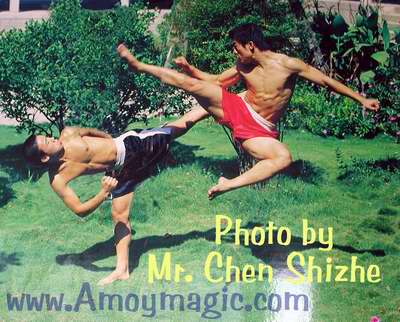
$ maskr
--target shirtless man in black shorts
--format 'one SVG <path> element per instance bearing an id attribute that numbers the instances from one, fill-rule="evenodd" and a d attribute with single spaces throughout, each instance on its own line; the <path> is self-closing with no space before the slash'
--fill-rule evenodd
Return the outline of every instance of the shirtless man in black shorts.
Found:
<path id="1" fill-rule="evenodd" d="M 165 159 L 171 141 L 184 133 L 189 129 L 191 124 L 197 122 L 208 115 L 203 109 L 194 109 L 176 121 L 172 122 L 165 127 L 137 132 L 130 131 L 114 139 L 108 134 L 95 129 L 68 127 L 63 130 L 58 139 L 39 135 L 32 135 L 24 142 L 24 153 L 27 160 L 32 164 L 47 166 L 51 187 L 63 201 L 67 207 L 80 217 L 85 217 L 96 209 L 108 196 L 112 195 L 112 218 L 115 225 L 114 232 L 117 259 L 116 268 L 112 273 L 99 281 L 98 285 L 106 285 L 118 280 L 125 280 L 129 278 L 128 262 L 129 246 L 131 239 L 131 227 L 129 221 L 129 214 L 135 187 L 151 175 L 156 166 Z M 67 183 L 81 175 L 101 173 L 107 172 L 101 182 L 101 187 L 98 193 L 92 198 L 83 203 Z"/>

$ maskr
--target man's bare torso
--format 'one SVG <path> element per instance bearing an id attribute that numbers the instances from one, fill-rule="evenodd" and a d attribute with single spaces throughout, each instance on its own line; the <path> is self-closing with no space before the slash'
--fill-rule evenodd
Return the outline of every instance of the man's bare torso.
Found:
<path id="1" fill-rule="evenodd" d="M 248 90 L 240 95 L 253 107 L 257 113 L 270 122 L 276 123 L 284 112 L 286 107 L 290 100 L 293 93 L 297 78 L 297 74 L 286 65 L 287 56 L 280 54 L 268 52 L 264 55 L 260 64 L 253 66 L 244 65 L 239 63 L 237 67 L 240 74 L 244 79 Z"/>
<path id="2" fill-rule="evenodd" d="M 80 175 L 97 173 L 105 171 L 114 165 L 117 151 L 115 143 L 112 139 L 89 136 L 84 136 L 82 137 L 76 133 L 68 131 L 63 131 L 61 134 L 60 139 L 65 151 L 62 161 L 58 168 L 53 170 L 54 174 L 61 175 L 67 182 Z"/>

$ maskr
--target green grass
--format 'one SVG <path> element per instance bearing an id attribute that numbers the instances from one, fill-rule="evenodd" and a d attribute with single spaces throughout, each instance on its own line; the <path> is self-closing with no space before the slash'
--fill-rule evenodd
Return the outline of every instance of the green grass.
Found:
<path id="1" fill-rule="evenodd" d="M 233 176 L 236 172 L 235 153 L 221 128 L 204 121 L 177 141 L 172 148 L 179 165 L 164 170 L 137 189 L 131 215 L 134 237 L 130 252 L 131 278 L 126 282 L 119 282 L 105 288 L 98 288 L 95 284 L 115 266 L 109 201 L 86 219 L 79 219 L 69 211 L 49 188 L 47 175 L 34 176 L 20 159 L 16 145 L 24 140 L 24 135 L 17 134 L 13 127 L 0 127 L 0 321 L 144 321 L 149 319 L 142 316 L 143 312 L 91 311 L 87 305 L 83 305 L 80 312 L 30 312 L 25 309 L 20 312 L 7 312 L 5 294 L 40 293 L 65 294 L 65 302 L 74 303 L 83 282 L 89 282 L 95 298 L 101 292 L 122 294 L 158 294 L 163 291 L 185 295 L 195 291 L 203 295 L 212 292 L 222 293 L 223 283 L 212 284 L 206 281 L 203 272 L 204 261 L 209 253 L 216 250 L 226 256 L 232 256 L 236 265 L 269 263 L 293 250 L 300 250 L 304 256 L 316 256 L 317 263 L 323 265 L 327 256 L 333 257 L 335 264 L 348 265 L 352 256 L 358 256 L 358 265 L 378 264 L 383 274 L 383 281 L 377 284 L 363 283 L 315 283 L 311 285 L 312 321 L 369 321 L 370 316 L 377 315 L 384 321 L 399 322 L 400 274 L 398 268 L 400 264 L 400 176 L 398 164 L 400 158 L 399 147 L 390 139 L 382 136 L 373 140 L 321 138 L 301 131 L 285 132 L 285 142 L 292 152 L 296 164 L 290 173 L 275 177 L 261 190 L 243 188 L 223 195 L 210 202 L 207 198 L 207 189 L 216 182 L 219 175 Z M 265 245 L 262 249 L 234 245 L 231 236 L 218 246 L 213 241 L 216 213 L 242 219 L 244 225 L 251 223 L 265 224 L 272 220 L 276 226 L 285 226 L 291 229 L 294 241 L 291 247 Z M 182 264 L 193 276 L 192 283 L 160 281 L 151 284 L 147 283 L 149 254 L 156 254 L 160 258 L 168 251 L 172 253 L 173 262 Z M 315 248 L 304 250 L 298 242 L 302 232 L 302 219 L 307 219 L 313 227 L 333 227 L 335 248 L 330 252 L 322 252 Z M 242 282 L 228 284 L 228 293 L 241 292 L 248 302 L 258 292 L 289 291 L 294 288 L 277 277 L 271 286 L 266 281 L 249 284 Z M 221 321 L 263 321 L 273 314 L 260 311 L 235 311 L 228 309 L 221 317 Z M 72 185 L 82 198 L 88 198 L 99 190 L 101 175 L 78 178 Z M 201 312 L 157 311 L 156 321 L 200 321 Z M 385 256 L 374 256 L 373 251 L 385 251 Z M 291 316 L 277 321 L 297 321 Z M 388 164 L 395 164 L 394 168 L 384 168 Z"/>

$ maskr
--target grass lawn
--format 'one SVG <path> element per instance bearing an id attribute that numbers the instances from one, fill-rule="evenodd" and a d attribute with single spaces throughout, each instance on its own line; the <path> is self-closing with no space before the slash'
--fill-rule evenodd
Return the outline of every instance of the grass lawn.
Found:
<path id="1" fill-rule="evenodd" d="M 32 175 L 21 160 L 16 145 L 23 142 L 25 136 L 16 133 L 13 127 L 0 127 L 0 321 L 144 321 L 151 319 L 158 321 L 209 321 L 221 313 L 220 321 L 285 321 L 364 322 L 377 315 L 385 322 L 400 321 L 400 162 L 400 148 L 389 138 L 381 136 L 372 140 L 321 138 L 302 131 L 285 132 L 285 142 L 290 147 L 295 163 L 288 172 L 271 179 L 263 190 L 242 188 L 208 201 L 207 190 L 223 172 L 228 177 L 237 174 L 235 153 L 221 128 L 208 122 L 203 122 L 173 144 L 172 150 L 178 162 L 177 166 L 165 169 L 137 189 L 131 215 L 134 233 L 130 251 L 131 278 L 125 282 L 118 282 L 104 288 L 97 287 L 96 283 L 113 269 L 115 262 L 109 201 L 86 219 L 80 219 L 67 209 L 49 187 L 47 174 L 40 176 Z M 329 282 L 294 285 L 287 281 L 286 257 L 294 250 L 306 257 L 315 256 L 315 263 L 326 268 L 326 257 L 331 257 L 334 265 L 350 265 L 351 256 L 357 256 L 357 265 L 379 265 L 383 281 L 376 283 Z M 242 226 L 253 227 L 273 222 L 277 226 L 289 227 L 292 234 L 291 244 L 287 246 L 277 244 L 257 246 L 234 245 L 234 233 L 224 236 L 221 246 L 215 244 L 215 217 L 218 213 L 242 220 Z M 262 263 L 272 265 L 274 274 L 272 281 L 213 283 L 206 280 L 202 270 L 207 257 L 213 250 L 232 258 L 234 264 L 240 266 Z M 171 253 L 173 263 L 181 264 L 193 277 L 193 282 L 160 280 L 148 283 L 149 254 L 160 260 L 167 252 Z M 58 296 L 63 293 L 64 304 L 59 311 L 43 309 L 39 313 L 25 306 L 19 311 L 7 310 L 7 296 L 21 297 L 23 293 L 38 296 L 42 293 Z M 301 244 L 303 218 L 314 228 L 333 228 L 334 247 L 330 252 L 318 250 L 318 243 L 305 248 Z M 248 306 L 241 310 L 223 309 L 224 297 L 230 304 L 234 293 L 242 294 L 244 303 L 253 303 L 257 293 L 262 293 L 271 300 L 270 308 L 278 310 L 280 293 L 282 301 L 279 313 Z M 80 178 L 71 185 L 84 200 L 99 191 L 101 175 Z M 183 295 L 185 310 L 179 311 L 178 298 L 173 312 L 168 305 L 163 309 L 159 301 L 153 312 L 150 304 L 151 294 L 157 297 L 163 292 Z M 299 304 L 300 311 L 284 309 L 284 292 L 308 295 L 310 306 L 306 313 Z M 113 310 L 100 308 L 99 299 L 103 294 L 115 294 Z M 215 261 L 210 271 L 214 277 L 223 276 L 224 268 L 218 268 Z M 189 293 L 201 295 L 201 306 L 196 310 L 193 296 L 188 300 Z M 82 301 L 78 313 L 73 310 L 80 292 Z M 119 295 L 123 300 L 123 309 L 118 311 Z M 213 292 L 218 304 L 212 309 Z M 90 310 L 91 296 L 96 310 Z M 139 308 L 135 307 L 136 294 L 139 300 Z M 190 310 L 187 301 L 193 302 Z"/>

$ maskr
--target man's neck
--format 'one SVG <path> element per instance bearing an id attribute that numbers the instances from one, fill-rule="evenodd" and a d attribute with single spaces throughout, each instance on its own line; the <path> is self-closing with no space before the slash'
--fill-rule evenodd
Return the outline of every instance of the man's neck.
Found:
<path id="1" fill-rule="evenodd" d="M 257 50 L 254 55 L 254 60 L 257 65 L 262 66 L 269 61 L 274 60 L 276 57 L 276 53 L 270 50 L 265 50 L 263 51 Z"/>

